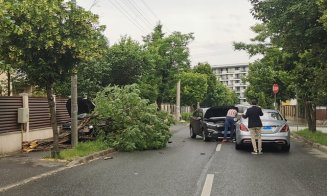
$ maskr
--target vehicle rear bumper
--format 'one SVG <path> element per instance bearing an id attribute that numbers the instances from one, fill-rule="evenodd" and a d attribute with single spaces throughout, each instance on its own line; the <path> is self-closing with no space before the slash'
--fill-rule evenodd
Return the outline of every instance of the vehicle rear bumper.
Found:
<path id="1" fill-rule="evenodd" d="M 281 145 L 290 145 L 290 138 L 289 134 L 285 133 L 278 135 L 274 135 L 262 134 L 261 139 L 262 139 L 262 143 L 267 143 Z M 249 135 L 242 135 L 244 136 L 239 136 L 237 139 L 237 143 L 240 144 L 251 144 L 251 136 Z"/>

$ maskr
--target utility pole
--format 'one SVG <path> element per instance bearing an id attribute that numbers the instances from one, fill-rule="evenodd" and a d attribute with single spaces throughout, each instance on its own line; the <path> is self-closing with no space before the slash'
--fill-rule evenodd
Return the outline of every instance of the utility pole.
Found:
<path id="1" fill-rule="evenodd" d="M 298 94 L 296 90 L 296 117 L 297 131 L 299 130 L 299 105 Z"/>
<path id="2" fill-rule="evenodd" d="M 180 121 L 180 90 L 181 80 L 178 80 L 177 85 L 176 100 L 176 120 L 179 121 Z"/>
<path id="3" fill-rule="evenodd" d="M 76 147 L 78 143 L 78 139 L 77 120 L 78 111 L 77 96 L 77 68 L 74 64 L 74 66 L 71 78 L 71 143 L 72 147 Z M 76 0 L 71 0 L 71 1 L 76 7 Z"/>

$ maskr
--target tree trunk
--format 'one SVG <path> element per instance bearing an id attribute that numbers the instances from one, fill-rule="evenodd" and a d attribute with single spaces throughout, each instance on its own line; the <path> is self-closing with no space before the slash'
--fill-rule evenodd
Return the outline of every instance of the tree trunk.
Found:
<path id="1" fill-rule="evenodd" d="M 308 127 L 310 131 L 315 132 L 316 130 L 316 109 L 315 104 L 310 101 L 306 101 L 305 106 L 306 104 L 306 116 L 308 124 Z"/>
<path id="2" fill-rule="evenodd" d="M 7 96 L 11 96 L 11 76 L 10 69 L 8 69 L 7 72 Z"/>
<path id="3" fill-rule="evenodd" d="M 53 85 L 48 85 L 46 90 L 47 92 L 48 103 L 50 111 L 51 127 L 52 125 L 53 135 L 53 147 L 51 151 L 51 157 L 54 158 L 58 158 L 60 151 L 59 152 L 58 137 L 59 137 L 57 123 L 55 102 L 53 94 Z"/>

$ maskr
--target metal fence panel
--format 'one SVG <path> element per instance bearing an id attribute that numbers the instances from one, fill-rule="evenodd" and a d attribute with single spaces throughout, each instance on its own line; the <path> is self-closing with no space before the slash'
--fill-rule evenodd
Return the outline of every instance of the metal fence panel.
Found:
<path id="1" fill-rule="evenodd" d="M 22 98 L 23 97 L 16 97 L 0 96 L 0 133 L 2 133 L 20 131 L 20 125 L 21 124 L 17 123 L 18 109 L 19 108 L 23 107 Z"/>

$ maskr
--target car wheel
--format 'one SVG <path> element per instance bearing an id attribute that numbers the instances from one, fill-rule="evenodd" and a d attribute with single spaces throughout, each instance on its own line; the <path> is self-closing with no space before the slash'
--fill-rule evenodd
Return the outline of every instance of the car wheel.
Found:
<path id="1" fill-rule="evenodd" d="M 235 148 L 236 150 L 240 150 L 241 148 L 241 144 L 237 144 L 237 142 L 235 142 Z"/>
<path id="2" fill-rule="evenodd" d="M 195 134 L 193 129 L 191 125 L 190 127 L 190 137 L 192 138 L 196 138 L 196 134 Z"/>
<path id="3" fill-rule="evenodd" d="M 206 141 L 204 142 L 209 141 L 209 139 L 205 133 L 204 129 L 203 131 L 202 129 L 202 135 L 203 141 Z"/>
<path id="4" fill-rule="evenodd" d="M 290 145 L 284 145 L 286 146 L 282 146 L 282 151 L 287 152 L 291 151 L 290 150 Z"/>

